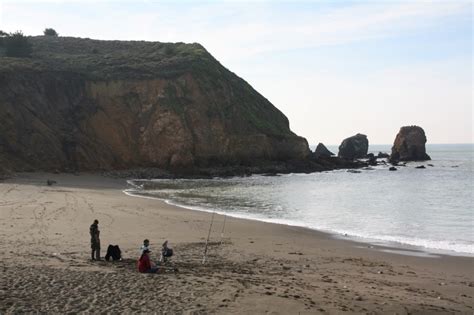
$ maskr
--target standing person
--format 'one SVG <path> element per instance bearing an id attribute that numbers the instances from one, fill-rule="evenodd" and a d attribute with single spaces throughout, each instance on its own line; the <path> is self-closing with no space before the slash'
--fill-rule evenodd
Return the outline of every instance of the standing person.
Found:
<path id="1" fill-rule="evenodd" d="M 100 232 L 98 227 L 99 221 L 96 219 L 90 227 L 91 243 L 91 259 L 99 261 L 100 259 L 100 237 L 99 239 Z"/>

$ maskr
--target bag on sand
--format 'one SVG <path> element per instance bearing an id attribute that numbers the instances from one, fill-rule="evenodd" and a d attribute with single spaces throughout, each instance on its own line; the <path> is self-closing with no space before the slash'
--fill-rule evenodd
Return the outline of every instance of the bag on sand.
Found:
<path id="1" fill-rule="evenodd" d="M 165 248 L 164 250 L 163 248 L 162 255 L 165 257 L 171 257 L 173 254 L 173 250 L 170 248 Z"/>
<path id="2" fill-rule="evenodd" d="M 116 261 L 117 260 L 121 260 L 121 251 L 118 245 L 109 245 L 107 251 L 105 258 L 108 262 L 112 257 L 112 260 Z"/>

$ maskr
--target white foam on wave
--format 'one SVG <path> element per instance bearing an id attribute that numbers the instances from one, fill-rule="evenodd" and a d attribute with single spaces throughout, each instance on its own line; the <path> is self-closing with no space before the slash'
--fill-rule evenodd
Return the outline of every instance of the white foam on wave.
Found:
<path id="1" fill-rule="evenodd" d="M 352 231 L 348 231 L 337 229 L 327 230 L 327 231 L 350 237 L 351 238 L 371 243 L 381 243 L 382 245 L 401 246 L 411 246 L 429 251 L 446 251 L 446 253 L 453 252 L 459 254 L 466 254 L 470 256 L 474 256 L 474 244 L 456 243 L 451 241 L 433 240 L 418 238 L 414 238 L 398 236 L 376 235 Z"/>

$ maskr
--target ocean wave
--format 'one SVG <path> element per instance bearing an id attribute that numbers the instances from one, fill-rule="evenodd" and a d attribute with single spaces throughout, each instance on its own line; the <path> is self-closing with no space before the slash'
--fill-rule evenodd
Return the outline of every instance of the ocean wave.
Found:
<path id="1" fill-rule="evenodd" d="M 461 254 L 474 255 L 474 243 L 458 243 L 451 241 L 435 240 L 397 236 L 378 235 L 370 233 L 341 229 L 320 225 L 321 226 L 314 225 L 304 221 L 275 218 L 270 218 L 264 215 L 260 215 L 241 212 L 229 212 L 222 209 L 207 207 L 200 205 L 191 205 L 179 202 L 170 198 L 164 198 L 151 194 L 148 190 L 145 194 L 140 188 L 135 186 L 133 189 L 126 189 L 122 192 L 130 196 L 164 201 L 168 204 L 190 210 L 212 213 L 214 212 L 218 214 L 241 219 L 256 220 L 256 221 L 300 227 L 328 233 L 337 236 L 343 236 L 353 240 L 372 244 L 377 243 L 383 243 L 384 245 L 403 248 L 410 246 L 420 250 L 436 253 L 441 250 L 444 254 Z"/>

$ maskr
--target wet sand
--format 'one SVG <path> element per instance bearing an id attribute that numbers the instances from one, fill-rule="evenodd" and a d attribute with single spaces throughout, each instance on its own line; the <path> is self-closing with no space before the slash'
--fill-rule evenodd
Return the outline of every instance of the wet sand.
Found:
<path id="1" fill-rule="evenodd" d="M 0 313 L 46 312 L 51 313 L 101 312 L 191 314 L 252 314 L 378 313 L 422 313 L 429 314 L 457 312 L 472 314 L 474 305 L 474 257 L 439 256 L 431 257 L 399 254 L 396 250 L 333 238 L 327 234 L 300 228 L 227 217 L 224 239 L 221 244 L 222 216 L 215 215 L 207 264 L 201 264 L 211 214 L 178 208 L 157 200 L 127 196 L 122 191 L 126 186 L 125 181 L 84 174 L 77 176 L 73 175 L 28 173 L 0 182 Z M 146 238 L 151 240 L 152 258 L 157 259 L 161 243 L 167 239 L 176 253 L 159 274 L 138 274 L 135 264 L 141 243 Z M 108 244 L 119 244 L 125 260 L 119 262 L 90 262 L 89 226 L 95 218 L 99 220 L 103 257 Z M 57 185 L 46 186 L 47 178 L 57 180 Z"/>

